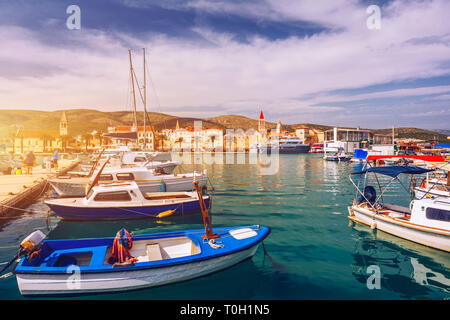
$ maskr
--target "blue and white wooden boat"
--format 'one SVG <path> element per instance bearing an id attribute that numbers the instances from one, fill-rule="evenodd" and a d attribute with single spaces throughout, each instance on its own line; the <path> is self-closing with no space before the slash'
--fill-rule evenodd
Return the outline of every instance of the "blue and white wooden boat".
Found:
<path id="1" fill-rule="evenodd" d="M 30 261 L 28 257 L 22 258 L 15 267 L 13 271 L 16 276 L 19 289 L 22 295 L 60 295 L 85 294 L 126 291 L 130 290 L 164 285 L 187 280 L 217 272 L 237 264 L 252 257 L 255 253 L 259 245 L 270 233 L 270 228 L 261 226 L 241 226 L 214 229 L 214 239 L 204 239 L 206 231 L 202 229 L 131 236 L 133 243 L 130 254 L 138 260 L 132 264 L 118 266 L 109 262 L 114 238 L 83 239 L 67 240 L 43 240 L 40 249 L 40 253 Z"/>
<path id="2" fill-rule="evenodd" d="M 71 220 L 110 220 L 133 219 L 140 219 L 154 217 L 162 217 L 168 215 L 182 215 L 191 213 L 200 212 L 200 207 L 198 195 L 194 192 L 168 192 L 142 193 L 135 181 L 121 183 L 96 185 L 92 188 L 85 197 L 73 198 L 61 198 L 46 200 L 45 202 L 56 215 L 64 219 Z M 204 196 L 206 207 L 210 206 L 210 200 L 209 196 Z"/>

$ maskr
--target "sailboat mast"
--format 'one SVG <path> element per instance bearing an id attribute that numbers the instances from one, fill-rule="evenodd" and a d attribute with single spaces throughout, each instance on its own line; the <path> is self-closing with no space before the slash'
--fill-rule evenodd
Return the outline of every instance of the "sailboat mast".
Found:
<path id="1" fill-rule="evenodd" d="M 131 54 L 131 50 L 128 50 L 130 67 L 130 72 L 131 84 L 133 101 L 134 115 L 134 126 L 133 126 L 136 132 L 138 132 L 137 128 L 137 124 L 136 105 L 136 101 L 134 84 L 134 80 L 132 63 Z"/>
<path id="2" fill-rule="evenodd" d="M 145 52 L 145 48 L 143 48 L 143 67 L 144 71 L 143 80 L 143 89 L 144 93 L 143 95 L 144 113 L 144 150 L 146 147 L 146 142 L 147 138 L 146 133 L 146 119 L 147 115 L 146 108 L 146 67 Z"/>

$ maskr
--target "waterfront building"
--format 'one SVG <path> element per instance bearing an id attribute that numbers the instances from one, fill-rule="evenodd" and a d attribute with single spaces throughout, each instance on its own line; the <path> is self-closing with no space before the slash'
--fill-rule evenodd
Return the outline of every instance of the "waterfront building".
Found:
<path id="1" fill-rule="evenodd" d="M 66 113 L 63 110 L 61 117 L 58 130 L 27 129 L 23 127 L 18 127 L 14 133 L 12 139 L 12 144 L 8 147 L 8 152 L 19 153 L 23 154 L 32 151 L 35 153 L 44 153 L 51 152 L 56 149 L 60 151 L 65 151 L 69 146 L 73 139 L 68 135 L 68 121 Z"/>
<path id="2" fill-rule="evenodd" d="M 109 126 L 108 129 L 108 133 L 121 133 L 126 134 L 132 132 L 136 132 L 137 136 L 137 140 L 135 139 L 128 139 L 125 144 L 129 143 L 139 145 L 143 145 L 145 140 L 146 148 L 149 150 L 154 150 L 155 139 L 154 134 L 154 128 L 151 126 L 146 126 L 144 131 L 144 126 L 136 126 L 138 127 L 130 126 Z M 120 137 L 112 137 L 108 137 L 111 139 L 113 144 L 119 144 L 117 145 L 123 144 L 124 138 Z"/>
<path id="3" fill-rule="evenodd" d="M 203 129 L 201 134 L 202 138 L 202 150 L 205 151 L 223 151 L 224 147 L 223 140 L 224 137 L 222 129 L 215 127 L 210 127 L 210 128 Z"/>
<path id="4" fill-rule="evenodd" d="M 336 128 L 325 131 L 324 152 L 333 153 L 338 151 L 342 151 L 348 154 L 353 154 L 355 149 L 368 149 L 380 152 L 385 155 L 389 155 L 394 153 L 394 144 L 393 137 L 389 135 L 374 134 L 371 130 L 356 128 Z"/>
<path id="5" fill-rule="evenodd" d="M 302 126 L 295 129 L 295 136 L 299 137 L 298 138 L 306 143 L 310 141 L 307 140 L 310 140 L 310 132 L 311 130 L 307 127 Z"/>

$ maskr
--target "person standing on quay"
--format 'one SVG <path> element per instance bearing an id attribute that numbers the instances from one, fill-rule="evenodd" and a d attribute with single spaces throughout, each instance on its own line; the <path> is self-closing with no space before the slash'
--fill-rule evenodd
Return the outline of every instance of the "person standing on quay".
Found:
<path id="1" fill-rule="evenodd" d="M 55 150 L 53 156 L 51 160 L 52 162 L 52 168 L 58 169 L 58 161 L 59 155 L 58 150 Z"/>
<path id="2" fill-rule="evenodd" d="M 31 151 L 27 153 L 24 159 L 24 162 L 25 174 L 32 174 L 32 169 L 36 162 L 36 158 L 33 152 Z"/>

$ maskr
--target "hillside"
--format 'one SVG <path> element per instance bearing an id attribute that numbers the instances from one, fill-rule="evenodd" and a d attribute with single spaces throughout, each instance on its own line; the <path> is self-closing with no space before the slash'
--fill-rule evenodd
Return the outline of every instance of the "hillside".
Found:
<path id="1" fill-rule="evenodd" d="M 426 141 L 438 141 L 443 143 L 447 141 L 447 135 L 434 131 L 427 130 L 418 128 L 406 127 L 400 128 L 395 128 L 395 138 L 412 139 L 418 139 Z M 387 129 L 382 129 L 372 130 L 376 133 L 383 134 L 392 134 L 392 128 Z"/>
<path id="2" fill-rule="evenodd" d="M 90 109 L 72 109 L 65 111 L 69 122 L 69 135 L 74 136 L 92 132 L 94 129 L 98 132 L 106 132 L 108 126 L 131 125 L 133 121 L 133 113 L 129 111 L 104 112 Z M 41 129 L 52 130 L 59 130 L 59 122 L 63 111 L 8 110 L 0 110 L 0 137 L 7 137 L 19 127 L 35 130 Z M 174 129 L 178 120 L 180 127 L 193 126 L 195 120 L 201 120 L 204 128 L 215 127 L 222 129 L 240 129 L 247 130 L 251 128 L 258 129 L 258 120 L 239 115 L 225 115 L 203 119 L 199 118 L 178 117 L 162 113 L 153 112 L 149 112 L 148 115 L 150 122 L 158 131 L 165 128 L 170 129 Z M 412 138 L 430 141 L 435 139 L 441 142 L 448 142 L 446 133 L 416 128 L 396 128 L 396 137 L 401 138 Z M 283 123 L 282 129 L 292 131 L 299 127 L 305 127 L 314 129 L 325 130 L 333 129 L 332 127 L 323 125 L 307 123 L 284 125 Z M 372 130 L 376 133 L 385 134 L 391 134 L 392 128 Z M 271 129 L 276 128 L 276 123 L 272 122 L 265 122 L 266 129 Z M 138 124 L 143 125 L 143 112 L 138 112 Z"/>
<path id="3" fill-rule="evenodd" d="M 65 111 L 69 122 L 69 135 L 74 136 L 80 135 L 91 132 L 95 130 L 99 132 L 106 132 L 108 126 L 131 125 L 133 121 L 133 113 L 128 111 L 110 112 L 105 112 L 88 109 L 73 109 Z M 63 111 L 55 111 L 51 112 L 43 111 L 21 110 L 0 110 L 0 136 L 7 136 L 9 132 L 17 127 L 22 127 L 26 129 L 36 130 L 40 129 L 53 130 L 59 130 L 59 123 Z M 152 124 L 160 123 L 176 118 L 174 116 L 153 112 L 147 113 Z M 143 125 L 143 112 L 138 112 L 138 124 Z"/>
<path id="4" fill-rule="evenodd" d="M 257 130 L 258 126 L 258 120 L 252 119 L 244 116 L 236 115 L 225 115 L 204 119 L 218 124 L 219 124 L 226 128 L 233 129 L 240 129 L 247 130 L 252 128 Z M 266 129 L 271 129 L 276 128 L 276 123 L 266 121 L 265 124 Z"/>

